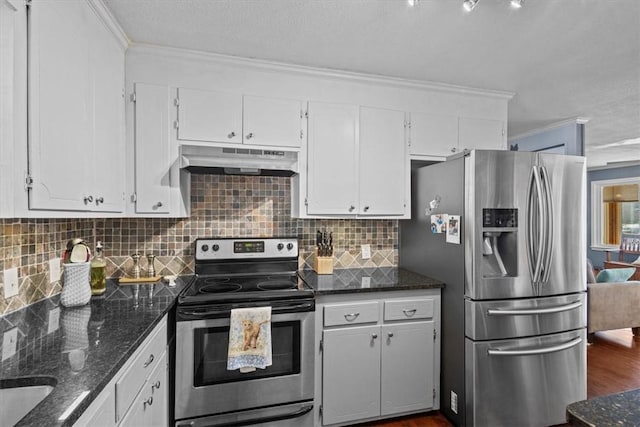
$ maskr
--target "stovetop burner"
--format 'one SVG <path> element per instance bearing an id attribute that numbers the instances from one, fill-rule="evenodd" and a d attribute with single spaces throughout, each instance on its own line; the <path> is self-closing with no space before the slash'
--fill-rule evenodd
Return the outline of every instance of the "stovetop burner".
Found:
<path id="1" fill-rule="evenodd" d="M 297 284 L 290 281 L 278 280 L 269 280 L 258 283 L 256 287 L 261 290 L 265 291 L 274 290 L 279 290 L 292 289 L 297 288 Z"/>
<path id="2" fill-rule="evenodd" d="M 220 281 L 215 279 L 205 279 L 202 284 L 199 288 L 199 293 L 217 293 L 236 292 L 241 290 L 242 286 L 238 283 L 224 281 Z"/>

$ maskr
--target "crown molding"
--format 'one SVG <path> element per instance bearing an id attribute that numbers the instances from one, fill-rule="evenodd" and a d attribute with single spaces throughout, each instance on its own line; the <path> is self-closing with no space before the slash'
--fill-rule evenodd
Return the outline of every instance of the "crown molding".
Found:
<path id="1" fill-rule="evenodd" d="M 508 142 L 518 139 L 534 135 L 543 132 L 547 131 L 571 124 L 577 124 L 581 125 L 586 124 L 589 120 L 588 118 L 580 117 L 569 119 L 558 122 L 539 128 L 509 137 Z"/>
<path id="2" fill-rule="evenodd" d="M 268 71 L 352 81 L 413 89 L 418 89 L 487 97 L 509 100 L 514 96 L 515 92 L 473 88 L 443 83 L 407 79 L 370 74 L 299 65 L 249 58 L 178 48 L 146 44 L 131 43 L 129 47 L 129 53 L 135 53 L 157 55 L 179 59 L 188 60 L 213 62 L 229 66 L 248 67 L 261 71 Z"/>
<path id="3" fill-rule="evenodd" d="M 123 50 L 125 50 L 130 46 L 130 41 L 126 34 L 118 22 L 104 3 L 103 0 L 88 0 L 89 4 L 114 36 Z"/>
<path id="4" fill-rule="evenodd" d="M 603 165 L 587 166 L 587 171 L 593 171 L 600 170 L 613 169 L 629 167 L 636 166 L 640 166 L 640 160 L 634 160 L 632 161 L 623 161 L 609 162 Z M 621 178 L 621 180 L 628 180 L 631 178 Z"/>

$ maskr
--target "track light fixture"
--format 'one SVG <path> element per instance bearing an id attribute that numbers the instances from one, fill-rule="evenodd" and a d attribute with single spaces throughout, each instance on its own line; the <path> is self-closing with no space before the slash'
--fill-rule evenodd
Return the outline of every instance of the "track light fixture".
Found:
<path id="1" fill-rule="evenodd" d="M 463 3 L 463 8 L 466 12 L 470 12 L 474 9 L 478 2 L 478 0 L 464 0 Z"/>

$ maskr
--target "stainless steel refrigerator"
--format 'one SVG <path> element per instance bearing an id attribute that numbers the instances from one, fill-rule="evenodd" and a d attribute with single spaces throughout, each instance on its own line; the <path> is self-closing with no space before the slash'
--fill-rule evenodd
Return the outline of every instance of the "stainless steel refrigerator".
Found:
<path id="1" fill-rule="evenodd" d="M 568 404 L 586 398 L 586 173 L 584 157 L 522 152 L 474 150 L 454 159 L 416 169 L 412 173 L 412 220 L 400 221 L 400 245 L 399 262 L 401 266 L 444 281 L 445 287 L 442 292 L 441 409 L 454 424 L 464 426 L 546 426 L 565 422 L 565 409 Z M 438 233 L 438 219 L 447 221 L 443 214 L 451 215 L 450 240 L 455 241 L 458 232 L 459 244 L 447 242 L 446 233 Z"/>

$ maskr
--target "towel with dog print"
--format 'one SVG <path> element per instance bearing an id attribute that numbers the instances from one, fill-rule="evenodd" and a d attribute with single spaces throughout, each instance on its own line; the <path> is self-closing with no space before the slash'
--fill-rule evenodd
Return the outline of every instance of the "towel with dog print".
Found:
<path id="1" fill-rule="evenodd" d="M 227 370 L 234 370 L 239 369 L 241 373 L 252 372 L 259 368 L 263 369 L 272 364 L 271 325 L 271 307 L 259 307 L 255 308 L 231 309 L 228 352 Z"/>

